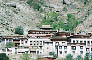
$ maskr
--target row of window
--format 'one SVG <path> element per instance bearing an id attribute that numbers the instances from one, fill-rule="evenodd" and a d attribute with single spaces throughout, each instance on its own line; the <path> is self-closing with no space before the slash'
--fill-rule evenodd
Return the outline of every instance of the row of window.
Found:
<path id="1" fill-rule="evenodd" d="M 83 51 L 80 51 L 80 54 L 83 54 Z M 59 51 L 60 54 L 62 54 L 62 51 Z M 67 54 L 67 51 L 64 51 L 65 54 Z M 75 51 L 72 51 L 73 54 L 75 54 Z"/>
<path id="2" fill-rule="evenodd" d="M 78 42 L 82 43 L 86 43 L 90 44 L 90 41 L 83 41 L 73 40 L 73 43 L 80 43 Z M 92 44 L 92 41 L 91 42 Z"/>
<path id="3" fill-rule="evenodd" d="M 72 51 L 73 50 L 76 50 L 76 46 L 71 46 Z M 59 49 L 62 49 L 62 46 L 59 46 Z M 64 46 L 64 49 L 67 49 L 67 46 Z M 83 46 L 80 46 L 80 49 L 83 49 Z"/>
<path id="4" fill-rule="evenodd" d="M 31 32 L 34 34 L 50 34 L 52 32 Z"/>
<path id="5" fill-rule="evenodd" d="M 30 45 L 40 45 L 38 44 L 42 45 L 42 41 L 30 41 Z"/>

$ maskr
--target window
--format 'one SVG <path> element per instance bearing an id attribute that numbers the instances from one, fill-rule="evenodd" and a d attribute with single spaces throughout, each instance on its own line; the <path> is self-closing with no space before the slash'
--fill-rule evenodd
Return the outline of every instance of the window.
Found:
<path id="1" fill-rule="evenodd" d="M 34 42 L 35 44 L 35 41 Z"/>
<path id="2" fill-rule="evenodd" d="M 82 43 L 82 41 L 79 42 Z"/>
<path id="3" fill-rule="evenodd" d="M 86 43 L 86 41 L 83 42 Z"/>
<path id="4" fill-rule="evenodd" d="M 65 42 L 62 42 L 63 45 Z"/>
<path id="5" fill-rule="evenodd" d="M 83 49 L 83 46 L 80 46 L 80 49 Z"/>
<path id="6" fill-rule="evenodd" d="M 83 54 L 83 51 L 80 51 L 80 54 Z"/>
<path id="7" fill-rule="evenodd" d="M 9 40 L 9 42 L 12 42 L 12 40 Z"/>
<path id="8" fill-rule="evenodd" d="M 40 45 L 42 45 L 42 41 L 40 41 Z"/>
<path id="9" fill-rule="evenodd" d="M 39 54 L 39 51 L 37 51 L 37 54 Z"/>
<path id="10" fill-rule="evenodd" d="M 89 44 L 90 44 L 89 40 L 88 43 Z"/>
<path id="11" fill-rule="evenodd" d="M 39 42 L 37 40 L 37 45 L 39 45 Z"/>
<path id="12" fill-rule="evenodd" d="M 34 45 L 36 45 L 35 42 Z"/>
<path id="13" fill-rule="evenodd" d="M 86 48 L 86 51 L 89 51 L 89 48 Z"/>
<path id="14" fill-rule="evenodd" d="M 76 50 L 76 46 L 71 46 L 72 50 Z"/>
<path id="15" fill-rule="evenodd" d="M 30 41 L 30 45 L 32 45 L 32 41 Z"/>
<path id="16" fill-rule="evenodd" d="M 75 54 L 75 51 L 72 51 L 73 54 Z"/>
<path id="17" fill-rule="evenodd" d="M 59 49 L 62 49 L 62 46 L 59 46 Z"/>
<path id="18" fill-rule="evenodd" d="M 42 49 L 42 47 L 39 48 Z"/>
<path id="19" fill-rule="evenodd" d="M 67 53 L 67 51 L 64 52 Z"/>
<path id="20" fill-rule="evenodd" d="M 77 41 L 76 41 L 77 43 L 79 42 Z"/>
<path id="21" fill-rule="evenodd" d="M 27 43 L 27 41 L 24 42 Z"/>
<path id="22" fill-rule="evenodd" d="M 39 53 L 42 54 L 42 52 Z"/>
<path id="23" fill-rule="evenodd" d="M 91 50 L 92 52 L 92 47 Z"/>
<path id="24" fill-rule="evenodd" d="M 64 49 L 67 49 L 67 46 L 64 46 Z"/>
<path id="25" fill-rule="evenodd" d="M 62 54 L 62 51 L 59 51 L 60 54 Z"/>
<path id="26" fill-rule="evenodd" d="M 75 40 L 73 40 L 73 43 L 75 43 Z"/>

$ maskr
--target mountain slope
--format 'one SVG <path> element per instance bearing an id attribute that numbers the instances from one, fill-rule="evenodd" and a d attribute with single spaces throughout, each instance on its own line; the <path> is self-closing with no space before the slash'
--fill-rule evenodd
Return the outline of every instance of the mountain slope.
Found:
<path id="1" fill-rule="evenodd" d="M 39 25 L 46 13 L 55 11 L 58 12 L 59 12 L 59 18 L 66 20 L 67 18 L 67 14 L 71 14 L 75 15 L 75 17 L 79 20 L 84 22 L 80 24 L 75 29 L 76 32 L 85 31 L 85 29 L 89 31 L 92 31 L 91 27 L 89 27 L 92 23 L 91 24 L 92 19 L 91 21 L 92 13 L 92 3 L 91 3 L 92 1 L 90 0 L 77 0 L 79 1 L 75 0 L 43 0 L 45 4 L 48 7 L 42 7 L 44 8 L 44 12 L 40 13 L 39 11 L 34 10 L 31 6 L 26 3 L 27 0 L 0 0 L 0 35 L 13 35 L 14 33 L 14 28 L 18 27 L 16 26 L 21 26 L 23 27 L 25 32 L 26 32 L 30 29 L 34 29 L 38 27 L 36 26 L 40 26 Z"/>

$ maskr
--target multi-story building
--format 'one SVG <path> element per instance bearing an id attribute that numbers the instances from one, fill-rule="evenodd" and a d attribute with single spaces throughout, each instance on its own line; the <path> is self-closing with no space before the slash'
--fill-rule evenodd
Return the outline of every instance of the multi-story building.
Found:
<path id="1" fill-rule="evenodd" d="M 1 44 L 0 42 L 1 46 L 0 53 L 13 54 L 22 54 L 27 52 L 28 54 L 29 50 L 28 46 L 25 45 L 25 43 L 27 40 L 27 38 L 23 36 L 1 36 L 1 40 L 0 38 Z M 13 43 L 13 46 L 11 47 L 6 47 L 7 43 L 9 43 L 9 42 Z"/>
<path id="2" fill-rule="evenodd" d="M 39 55 L 41 55 L 39 56 L 44 55 L 46 55 L 44 56 L 49 55 L 49 52 L 53 51 L 53 43 L 50 39 L 54 34 L 55 33 L 58 31 L 50 30 L 53 28 L 49 25 L 41 25 L 43 26 L 39 29 L 41 30 L 29 30 L 28 33 L 28 38 L 29 36 L 28 41 L 29 43 L 27 44 L 31 47 L 28 48 L 32 49 L 30 51 L 31 54 L 36 55 L 34 54 Z"/>
<path id="3" fill-rule="evenodd" d="M 92 46 L 91 48 L 92 43 L 91 45 L 92 37 L 91 39 L 89 35 L 81 35 L 79 34 L 75 35 L 74 33 L 60 32 L 58 34 L 57 32 L 53 38 L 51 38 L 51 42 L 52 40 L 54 44 L 55 42 L 54 46 L 56 47 L 56 51 L 58 52 L 56 52 L 58 57 L 62 57 L 60 56 L 66 57 L 67 54 L 72 54 L 74 58 L 78 56 L 78 55 L 82 55 L 80 56 L 84 57 L 86 53 L 90 53 L 91 55 L 92 51 Z"/>
<path id="4" fill-rule="evenodd" d="M 43 56 L 50 56 L 50 53 L 53 52 L 57 55 L 58 58 L 65 58 L 67 54 L 72 54 L 74 58 L 78 56 L 79 55 L 81 55 L 83 58 L 87 52 L 88 53 L 91 54 L 92 52 L 92 33 L 90 33 L 82 34 L 78 33 L 74 34 L 76 33 L 64 32 L 59 32 L 52 30 L 51 31 L 52 27 L 49 25 L 41 25 L 43 26 L 39 29 L 41 30 L 30 30 L 28 31 L 28 35 L 26 37 L 24 36 L 0 36 L 0 44 L 1 46 L 0 53 L 13 54 L 23 54 L 28 53 L 32 55 L 33 56 L 34 56 L 38 55 L 42 57 Z M 10 48 L 11 47 L 6 48 L 6 44 L 9 42 L 11 42 L 15 45 L 14 46 Z"/>

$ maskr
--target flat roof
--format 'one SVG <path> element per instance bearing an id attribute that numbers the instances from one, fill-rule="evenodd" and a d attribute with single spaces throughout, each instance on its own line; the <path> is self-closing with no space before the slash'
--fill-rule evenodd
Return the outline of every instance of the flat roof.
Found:
<path id="1" fill-rule="evenodd" d="M 39 28 L 52 28 L 51 25 L 43 25 Z"/>
<path id="2" fill-rule="evenodd" d="M 55 30 L 30 30 L 27 32 L 58 32 Z"/>

